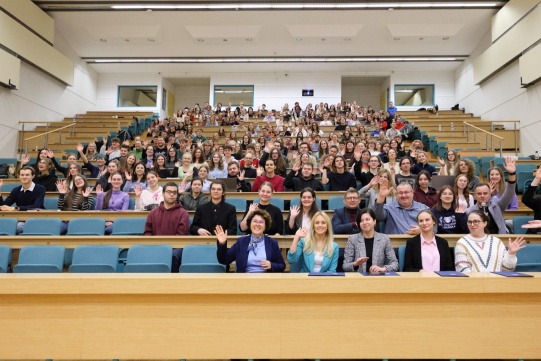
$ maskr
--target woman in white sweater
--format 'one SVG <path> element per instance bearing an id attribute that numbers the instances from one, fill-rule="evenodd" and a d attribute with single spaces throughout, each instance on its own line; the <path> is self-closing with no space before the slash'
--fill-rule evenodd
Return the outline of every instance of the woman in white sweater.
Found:
<path id="1" fill-rule="evenodd" d="M 516 252 L 525 247 L 526 242 L 523 237 L 518 237 L 513 241 L 509 237 L 508 250 L 500 239 L 487 233 L 487 227 L 489 220 L 488 216 L 480 210 L 474 210 L 468 216 L 467 223 L 470 233 L 459 239 L 454 249 L 455 253 L 455 267 L 456 271 L 467 273 L 472 272 L 490 272 L 511 271 L 515 269 L 517 262 Z"/>
<path id="2" fill-rule="evenodd" d="M 143 190 L 140 185 L 136 186 L 135 191 L 135 210 L 151 210 L 156 207 L 160 205 L 163 200 L 163 191 L 161 186 L 159 185 L 158 180 L 159 179 L 158 174 L 154 171 L 149 171 L 146 176 L 147 182 L 147 188 Z"/>

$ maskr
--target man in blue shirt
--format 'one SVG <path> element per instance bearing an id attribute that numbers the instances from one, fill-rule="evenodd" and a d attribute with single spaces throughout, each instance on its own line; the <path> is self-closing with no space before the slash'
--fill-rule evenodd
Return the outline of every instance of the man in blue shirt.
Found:
<path id="1" fill-rule="evenodd" d="M 397 109 L 394 105 L 392 101 L 391 102 L 390 100 L 389 105 L 387 109 L 388 114 L 389 113 L 391 117 L 394 117 L 395 113 L 396 113 Z"/>
<path id="2" fill-rule="evenodd" d="M 417 216 L 422 210 L 429 209 L 425 204 L 413 201 L 413 188 L 409 183 L 405 182 L 400 183 L 397 187 L 397 200 L 385 205 L 385 199 L 391 193 L 387 183 L 383 182 L 380 186 L 379 196 L 373 207 L 377 221 L 385 221 L 385 234 L 403 234 L 416 235 L 420 234 L 420 229 L 417 223 Z"/>

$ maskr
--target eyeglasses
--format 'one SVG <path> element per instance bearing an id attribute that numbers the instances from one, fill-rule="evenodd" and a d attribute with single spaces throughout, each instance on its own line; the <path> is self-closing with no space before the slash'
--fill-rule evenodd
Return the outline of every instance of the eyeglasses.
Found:
<path id="1" fill-rule="evenodd" d="M 265 221 L 263 220 L 252 220 L 252 223 L 262 225 L 266 224 L 265 223 Z"/>
<path id="2" fill-rule="evenodd" d="M 164 192 L 171 195 L 176 195 L 178 192 L 177 191 L 167 190 Z"/>
<path id="3" fill-rule="evenodd" d="M 407 195 L 413 192 L 409 191 L 404 191 L 402 192 L 398 192 L 398 195 Z"/>
<path id="4" fill-rule="evenodd" d="M 75 181 L 73 182 L 83 182 L 83 179 L 79 178 L 77 178 L 73 180 Z"/>
<path id="5" fill-rule="evenodd" d="M 355 201 L 359 199 L 359 197 L 346 197 L 345 199 L 349 201 Z"/>
<path id="6" fill-rule="evenodd" d="M 483 221 L 479 220 L 468 220 L 467 223 L 469 225 L 478 225 Z"/>

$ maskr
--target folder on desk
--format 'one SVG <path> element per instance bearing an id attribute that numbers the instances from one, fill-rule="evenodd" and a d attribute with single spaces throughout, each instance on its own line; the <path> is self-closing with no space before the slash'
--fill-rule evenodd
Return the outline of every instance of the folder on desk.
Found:
<path id="1" fill-rule="evenodd" d="M 401 276 L 396 272 L 381 272 L 377 273 L 363 272 L 359 272 L 364 276 Z"/>
<path id="2" fill-rule="evenodd" d="M 461 272 L 455 271 L 436 271 L 434 272 L 442 277 L 469 277 L 469 276 Z"/>
<path id="3" fill-rule="evenodd" d="M 502 271 L 498 272 L 491 272 L 491 273 L 500 275 L 506 277 L 533 277 L 533 275 L 523 273 L 519 272 L 511 271 Z"/>
<path id="4" fill-rule="evenodd" d="M 329 273 L 321 272 L 311 272 L 307 275 L 310 276 L 345 276 L 345 273 L 343 272 L 337 272 L 333 273 L 327 272 Z"/>

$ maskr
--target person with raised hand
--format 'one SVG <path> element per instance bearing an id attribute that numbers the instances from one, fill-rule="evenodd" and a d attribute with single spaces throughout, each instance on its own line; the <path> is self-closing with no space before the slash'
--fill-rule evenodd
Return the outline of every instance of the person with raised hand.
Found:
<path id="1" fill-rule="evenodd" d="M 236 262 L 236 273 L 243 273 L 284 272 L 285 264 L 277 241 L 264 234 L 269 226 L 270 228 L 271 220 L 270 216 L 266 211 L 258 209 L 251 213 L 247 220 L 250 228 L 250 235 L 238 238 L 235 243 L 231 248 L 227 249 L 227 243 L 228 229 L 224 230 L 221 225 L 217 225 L 214 231 L 217 237 L 217 258 L 220 263 L 226 265 Z"/>
<path id="2" fill-rule="evenodd" d="M 287 254 L 287 259 L 290 264 L 293 265 L 300 261 L 302 256 L 302 261 L 301 272 L 310 272 L 335 273 L 338 265 L 339 249 L 338 245 L 334 242 L 331 222 L 328 216 L 322 211 L 317 211 L 311 219 L 310 226 L 299 228 L 296 232 L 289 250 Z"/>

